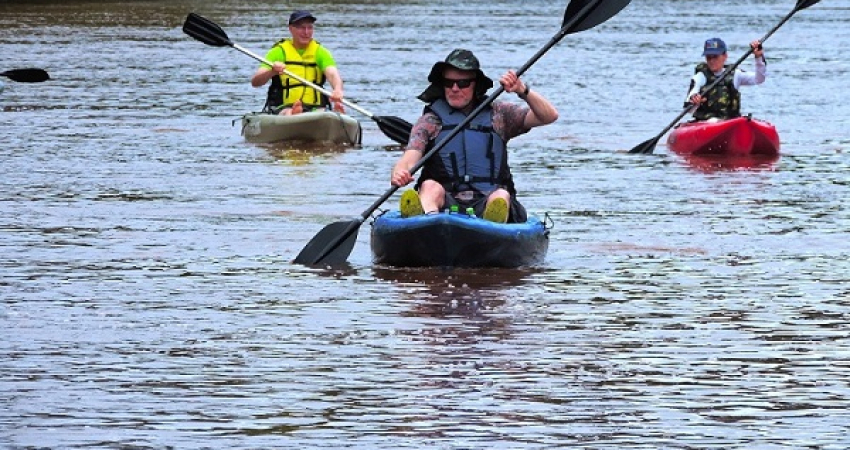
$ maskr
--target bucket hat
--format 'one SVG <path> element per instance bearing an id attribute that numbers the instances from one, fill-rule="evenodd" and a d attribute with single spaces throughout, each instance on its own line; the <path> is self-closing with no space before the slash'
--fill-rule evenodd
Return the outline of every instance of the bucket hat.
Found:
<path id="1" fill-rule="evenodd" d="M 493 81 L 481 71 L 479 61 L 470 50 L 462 49 L 455 49 L 446 57 L 444 61 L 440 61 L 434 64 L 428 76 L 428 80 L 431 84 L 417 97 L 421 100 L 427 103 L 433 102 L 443 96 L 443 88 L 441 84 L 443 77 L 443 73 L 444 69 L 451 67 L 459 70 L 476 72 L 476 88 L 475 95 L 476 99 L 480 98 L 485 96 L 487 90 L 493 87 Z"/>

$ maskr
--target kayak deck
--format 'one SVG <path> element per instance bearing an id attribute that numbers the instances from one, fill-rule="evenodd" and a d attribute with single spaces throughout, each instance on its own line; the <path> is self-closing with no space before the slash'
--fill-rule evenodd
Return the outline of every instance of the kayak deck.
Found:
<path id="1" fill-rule="evenodd" d="M 667 143 L 669 148 L 676 153 L 682 155 L 716 155 L 737 156 L 760 155 L 773 156 L 779 154 L 780 144 L 778 133 L 773 125 L 768 122 L 748 117 L 738 117 L 733 119 L 714 121 L 689 122 L 678 125 L 669 135 Z"/>
<path id="2" fill-rule="evenodd" d="M 389 211 L 377 217 L 372 223 L 371 242 L 374 263 L 392 266 L 413 267 L 522 267 L 542 264 L 548 250 L 549 230 L 541 220 L 530 216 L 526 223 L 499 224 L 461 213 L 444 213 L 421 215 L 403 219 L 398 211 Z"/>
<path id="3" fill-rule="evenodd" d="M 249 113 L 244 115 L 241 120 L 242 126 L 242 134 L 249 143 L 270 143 L 284 141 L 315 142 L 329 142 L 339 144 L 360 145 L 362 136 L 362 130 L 359 122 L 350 116 L 330 111 L 313 111 L 288 116 L 259 113 Z"/>

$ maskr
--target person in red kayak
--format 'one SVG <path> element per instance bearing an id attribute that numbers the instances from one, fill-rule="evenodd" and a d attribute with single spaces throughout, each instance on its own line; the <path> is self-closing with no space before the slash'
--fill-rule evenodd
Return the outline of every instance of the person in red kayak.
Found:
<path id="1" fill-rule="evenodd" d="M 345 112 L 342 106 L 343 94 L 343 80 L 330 51 L 313 39 L 314 25 L 317 19 L 307 10 L 296 10 L 289 16 L 288 27 L 292 37 L 277 42 L 266 55 L 265 59 L 273 63 L 272 67 L 263 62 L 251 79 L 252 87 L 260 87 L 271 81 L 264 112 L 286 115 L 296 114 L 308 110 L 327 108 L 331 101 L 336 112 Z M 285 70 L 322 87 L 327 79 L 333 90 L 330 99 L 316 90 L 285 74 Z"/>
<path id="2" fill-rule="evenodd" d="M 516 192 L 508 163 L 507 142 L 512 138 L 527 132 L 532 128 L 554 122 L 558 116 L 557 111 L 549 101 L 519 78 L 513 70 L 509 70 L 499 80 L 506 92 L 515 93 L 526 105 L 504 102 L 494 102 L 486 107 L 466 126 L 424 163 L 422 173 L 414 189 L 406 190 L 401 197 L 400 212 L 405 217 L 435 212 L 457 205 L 460 212 L 472 208 L 477 216 L 499 223 L 512 222 L 524 222 L 528 219 L 525 209 L 516 199 Z M 410 170 L 425 154 L 445 137 L 485 100 L 487 90 L 493 86 L 493 81 L 484 74 L 476 57 L 468 49 L 454 49 L 445 60 L 434 64 L 428 77 L 430 86 L 417 97 L 427 104 L 422 115 L 412 129 L 406 150 L 392 170 L 391 183 L 395 186 L 405 186 L 414 180 Z"/>
<path id="3" fill-rule="evenodd" d="M 740 86 L 761 84 L 765 81 L 767 74 L 764 53 L 761 43 L 757 40 L 750 43 L 755 60 L 755 73 L 750 73 L 739 69 L 734 71 L 734 75 L 717 84 L 712 90 L 706 93 L 700 94 L 700 90 L 705 86 L 714 82 L 726 69 L 727 49 L 725 42 L 719 38 L 712 38 L 705 41 L 703 54 L 705 61 L 696 66 L 695 73 L 691 79 L 690 88 L 686 98 L 685 107 L 695 105 L 692 113 L 694 120 L 701 121 L 712 119 L 722 120 L 740 116 Z"/>

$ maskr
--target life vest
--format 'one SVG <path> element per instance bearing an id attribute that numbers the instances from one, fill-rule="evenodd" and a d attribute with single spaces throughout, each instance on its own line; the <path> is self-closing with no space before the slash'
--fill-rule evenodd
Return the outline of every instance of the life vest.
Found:
<path id="1" fill-rule="evenodd" d="M 266 104 L 266 109 L 272 110 L 290 106 L 300 99 L 306 109 L 328 106 L 329 100 L 322 93 L 283 73 L 278 77 L 273 77 L 268 92 Z M 321 45 L 314 39 L 300 55 L 289 38 L 275 43 L 284 51 L 286 71 L 312 82 L 317 85 L 323 86 L 326 78 L 316 63 L 316 53 Z"/>
<path id="2" fill-rule="evenodd" d="M 728 119 L 740 116 L 740 91 L 734 87 L 733 74 L 729 74 L 726 78 L 708 92 L 701 95 L 707 100 L 701 104 L 693 114 L 694 119 L 702 121 L 714 117 L 721 119 Z M 714 82 L 718 77 L 708 67 L 707 63 L 700 63 L 695 69 L 695 73 L 703 73 L 706 79 L 706 86 Z"/>
<path id="3" fill-rule="evenodd" d="M 487 194 L 500 187 L 507 189 L 512 195 L 516 194 L 509 167 L 505 141 L 494 131 L 492 123 L 493 109 L 488 106 L 434 155 L 425 162 L 422 174 L 417 183 L 417 190 L 424 179 L 432 179 L 438 182 L 450 193 L 471 190 Z M 426 112 L 431 111 L 441 119 L 442 127 L 436 138 L 430 142 L 426 151 L 431 149 L 436 143 L 440 142 L 468 116 L 464 113 L 451 107 L 443 98 L 424 108 Z"/>

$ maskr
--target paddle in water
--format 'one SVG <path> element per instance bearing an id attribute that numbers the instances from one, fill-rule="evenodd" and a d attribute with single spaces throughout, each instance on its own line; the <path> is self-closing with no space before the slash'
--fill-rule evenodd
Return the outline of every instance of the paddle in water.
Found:
<path id="1" fill-rule="evenodd" d="M 358 229 L 376 209 L 400 188 L 393 186 L 355 220 L 332 223 L 320 231 L 305 247 L 293 261 L 298 264 L 313 265 L 339 265 L 346 261 L 356 241 Z M 572 0 L 567 6 L 562 27 L 554 37 L 527 62 L 515 72 L 518 77 L 524 73 L 550 49 L 568 34 L 586 30 L 596 26 L 608 20 L 629 4 L 630 0 Z M 489 105 L 505 90 L 500 84 L 497 89 L 490 95 L 459 124 L 420 159 L 410 170 L 411 174 L 419 170 L 431 156 L 438 152 L 459 133 L 482 111 Z"/>
<path id="2" fill-rule="evenodd" d="M 184 33 L 207 45 L 219 47 L 231 47 L 269 66 L 273 64 L 264 58 L 232 42 L 222 28 L 213 22 L 195 13 L 189 13 L 184 23 L 183 28 Z M 392 116 L 376 116 L 364 109 L 344 99 L 342 103 L 363 114 L 376 122 L 384 134 L 394 141 L 404 145 L 408 143 L 412 124 L 400 118 Z M 303 78 L 288 71 L 284 70 L 285 74 L 299 81 L 324 94 L 330 96 L 331 92 Z"/>
<path id="3" fill-rule="evenodd" d="M 639 154 L 651 154 L 661 138 L 683 118 L 694 106 L 689 103 L 677 117 L 655 137 L 643 142 L 629 151 L 628 153 Z M 818 3 L 821 0 L 799 0 L 791 12 L 787 15 L 758 42 L 763 43 L 777 30 L 797 12 Z M 752 54 L 753 49 L 749 48 L 734 64 L 730 66 L 719 76 L 711 83 L 701 89 L 700 93 L 705 93 L 710 91 L 730 74 L 747 58 Z"/>
<path id="4" fill-rule="evenodd" d="M 34 83 L 46 81 L 50 79 L 49 75 L 45 70 L 36 68 L 27 68 L 25 69 L 14 69 L 0 73 L 0 76 L 6 77 L 14 81 L 19 82 Z"/>

